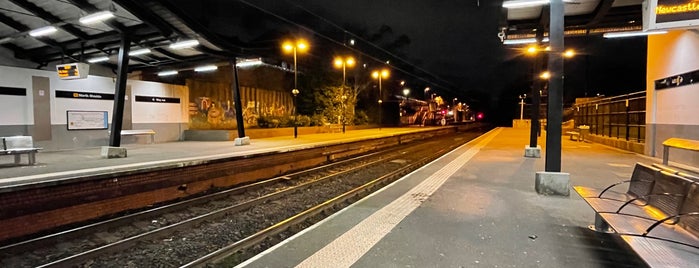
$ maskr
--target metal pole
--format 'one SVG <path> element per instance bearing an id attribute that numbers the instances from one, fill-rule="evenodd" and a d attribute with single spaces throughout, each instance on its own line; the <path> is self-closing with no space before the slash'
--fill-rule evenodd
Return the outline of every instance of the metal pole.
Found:
<path id="1" fill-rule="evenodd" d="M 532 108 L 531 115 L 530 138 L 530 148 L 536 148 L 540 131 L 540 108 L 541 100 L 540 91 L 544 82 L 540 79 L 538 75 L 543 68 L 543 61 L 542 56 L 537 55 L 534 64 L 532 75 L 532 79 L 534 79 L 532 89 Z M 543 39 L 543 29 L 536 32 L 540 34 Z M 538 36 L 536 40 L 541 40 Z M 540 41 L 538 43 L 540 46 Z"/>
<path id="2" fill-rule="evenodd" d="M 520 120 L 523 120 L 523 111 L 524 103 L 524 99 L 521 99 L 520 102 Z"/>
<path id="3" fill-rule="evenodd" d="M 120 47 L 118 54 L 118 59 L 117 76 L 115 88 L 114 104 L 113 108 L 112 125 L 109 142 L 109 146 L 114 147 L 120 147 L 123 118 L 123 113 L 125 102 L 125 94 L 127 81 L 129 57 L 128 55 L 130 48 L 130 38 L 127 34 L 123 34 L 122 37 Z"/>
<path id="4" fill-rule="evenodd" d="M 345 101 L 346 103 L 346 98 L 344 98 L 346 93 L 345 91 L 346 71 L 346 59 L 343 59 L 342 65 L 343 69 L 342 91 L 342 97 L 341 95 L 342 105 L 342 113 L 341 117 L 342 129 L 342 133 L 346 133 L 345 122 L 346 110 L 346 106 Z"/>
<path id="5" fill-rule="evenodd" d="M 294 98 L 293 97 L 294 103 L 294 138 L 298 138 L 297 114 L 297 94 L 292 93 Z M 291 91 L 294 92 L 298 90 L 297 83 L 297 50 L 295 45 L 293 49 L 294 63 L 294 89 Z"/>
<path id="6" fill-rule="evenodd" d="M 379 130 L 381 130 L 382 122 L 382 84 L 382 75 L 380 72 L 378 77 L 379 85 L 379 102 L 378 100 L 379 108 Z"/>
<path id="7" fill-rule="evenodd" d="M 237 58 L 236 58 L 230 62 L 233 68 L 233 80 L 231 85 L 231 89 L 233 94 L 234 108 L 236 112 L 236 119 L 237 125 L 238 137 L 241 138 L 245 137 L 244 124 L 243 112 L 242 107 L 242 103 L 240 95 L 239 81 L 238 76 L 237 62 Z"/>
<path id="8" fill-rule="evenodd" d="M 545 171 L 550 172 L 561 172 L 561 151 L 562 147 L 561 143 L 562 127 L 562 102 L 563 78 L 564 70 L 562 53 L 564 46 L 564 9 L 562 0 L 550 0 L 550 23 L 549 32 L 551 51 L 551 55 L 549 55 L 549 67 L 551 75 L 549 79 L 548 106 L 546 145 Z"/>

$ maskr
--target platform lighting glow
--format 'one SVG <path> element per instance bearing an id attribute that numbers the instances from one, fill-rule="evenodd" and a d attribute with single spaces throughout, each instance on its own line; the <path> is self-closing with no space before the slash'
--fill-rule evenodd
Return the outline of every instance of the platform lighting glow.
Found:
<path id="1" fill-rule="evenodd" d="M 252 66 L 261 65 L 264 63 L 259 58 L 257 59 L 247 59 L 236 63 L 236 66 L 239 67 L 248 67 Z"/>
<path id="2" fill-rule="evenodd" d="M 140 49 L 129 52 L 129 56 L 137 56 L 147 54 L 151 52 L 151 50 L 147 48 L 142 48 L 144 49 Z"/>
<path id="3" fill-rule="evenodd" d="M 101 57 L 96 57 L 88 59 L 87 61 L 90 63 L 95 63 L 104 62 L 109 60 L 109 57 L 105 56 L 99 56 Z"/>
<path id="4" fill-rule="evenodd" d="M 0 44 L 3 44 L 11 42 L 14 39 L 11 37 L 6 37 L 1 39 L 0 40 Z"/>
<path id="5" fill-rule="evenodd" d="M 576 54 L 576 53 L 573 49 L 570 49 L 566 50 L 563 54 L 563 56 L 567 58 L 571 58 L 575 56 Z"/>
<path id="6" fill-rule="evenodd" d="M 169 46 L 170 49 L 179 49 L 190 48 L 199 45 L 199 41 L 195 40 L 191 39 L 193 40 L 187 40 L 174 43 Z"/>
<path id="7" fill-rule="evenodd" d="M 92 24 L 94 23 L 103 21 L 114 17 L 113 13 L 109 11 L 102 11 L 84 16 L 79 19 L 80 24 Z"/>
<path id="8" fill-rule="evenodd" d="M 57 28 L 53 26 L 46 26 L 30 31 L 29 34 L 30 36 L 35 37 L 43 36 L 55 33 L 57 30 Z"/>
<path id="9" fill-rule="evenodd" d="M 196 72 L 207 72 L 216 70 L 219 68 L 215 65 L 208 65 L 204 66 L 197 67 L 193 70 Z"/>
<path id="10" fill-rule="evenodd" d="M 166 71 L 162 71 L 157 74 L 159 76 L 170 76 L 178 74 L 178 71 L 174 70 L 170 70 Z"/>
<path id="11" fill-rule="evenodd" d="M 536 43 L 537 42 L 536 38 L 525 38 L 523 39 L 507 39 L 503 41 L 503 44 L 506 45 L 512 45 L 525 44 L 529 44 Z M 546 37 L 542 39 L 542 42 L 549 42 L 549 38 Z"/>
<path id="12" fill-rule="evenodd" d="M 505 8 L 521 8 L 539 6 L 549 4 L 550 0 L 516 0 L 514 1 L 507 1 L 503 2 L 502 7 Z"/>
<path id="13" fill-rule="evenodd" d="M 630 31 L 626 32 L 614 32 L 602 34 L 604 38 L 619 38 L 628 37 L 643 36 L 661 34 L 665 34 L 668 32 L 666 31 L 645 31 L 647 32 L 641 31 Z"/>
<path id="14" fill-rule="evenodd" d="M 545 79 L 549 79 L 551 76 L 550 72 L 546 71 L 540 74 L 540 78 Z"/>

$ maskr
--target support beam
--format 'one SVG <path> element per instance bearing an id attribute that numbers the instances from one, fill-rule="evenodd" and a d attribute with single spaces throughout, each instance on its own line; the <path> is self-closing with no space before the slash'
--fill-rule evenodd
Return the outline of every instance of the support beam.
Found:
<path id="1" fill-rule="evenodd" d="M 602 21 L 603 18 L 606 17 L 615 1 L 616 0 L 602 0 L 597 6 L 595 9 L 593 18 L 585 25 L 586 29 L 596 25 L 597 24 Z"/>
<path id="2" fill-rule="evenodd" d="M 156 15 L 147 7 L 142 4 L 143 1 L 121 0 L 115 0 L 115 2 L 140 19 L 145 23 L 152 27 L 156 29 L 165 37 L 170 38 L 177 35 L 184 36 L 184 34 L 165 21 L 162 17 Z"/>
<path id="3" fill-rule="evenodd" d="M 564 39 L 564 12 L 562 0 L 551 0 L 550 4 L 551 12 L 549 31 L 549 35 L 551 51 L 549 58 L 548 65 L 550 74 L 549 83 L 547 115 L 546 156 L 545 167 L 545 171 L 550 172 L 561 172 L 561 143 L 562 127 L 563 85 L 564 67 L 563 63 Z"/>
<path id="4" fill-rule="evenodd" d="M 245 136 L 244 125 L 243 111 L 242 107 L 243 105 L 241 100 L 240 93 L 238 74 L 237 63 L 237 57 L 230 61 L 233 73 L 231 85 L 231 89 L 233 94 L 234 102 L 234 108 L 236 112 L 236 122 L 238 133 L 238 138 L 235 139 L 235 145 L 246 145 L 250 144 L 249 137 Z"/>
<path id="5" fill-rule="evenodd" d="M 122 37 L 121 46 L 118 55 L 118 59 L 117 74 L 112 119 L 112 124 L 109 143 L 109 147 L 120 147 L 121 137 L 120 132 L 121 134 L 123 119 L 123 112 L 125 101 L 125 97 L 128 69 L 129 56 L 128 55 L 130 48 L 130 37 L 125 34 Z"/>
<path id="6" fill-rule="evenodd" d="M 26 0 L 9 0 L 18 6 L 34 14 L 42 19 L 47 21 L 52 24 L 64 24 L 63 20 L 49 12 L 34 4 Z M 62 29 L 62 30 L 84 41 L 89 39 L 89 36 L 84 32 L 80 30 L 76 27 L 69 24 L 65 24 L 58 27 Z"/>

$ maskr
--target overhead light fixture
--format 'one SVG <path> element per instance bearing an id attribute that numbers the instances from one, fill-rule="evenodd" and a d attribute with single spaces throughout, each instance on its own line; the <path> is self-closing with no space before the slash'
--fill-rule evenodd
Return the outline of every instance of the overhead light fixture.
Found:
<path id="1" fill-rule="evenodd" d="M 616 32 L 604 33 L 603 36 L 605 38 L 621 38 L 626 37 L 643 36 L 661 34 L 665 34 L 668 32 L 666 31 L 629 31 L 625 32 Z"/>
<path id="2" fill-rule="evenodd" d="M 536 38 L 525 38 L 523 39 L 507 39 L 503 41 L 503 44 L 506 45 L 512 45 L 525 44 L 529 44 L 536 43 L 537 42 Z M 542 42 L 549 42 L 549 38 L 546 37 L 542 39 Z"/>
<path id="3" fill-rule="evenodd" d="M 170 49 L 181 49 L 193 47 L 199 44 L 199 41 L 193 39 L 191 40 L 187 40 L 174 43 L 169 46 Z"/>
<path id="4" fill-rule="evenodd" d="M 109 60 L 109 57 L 105 56 L 99 56 L 101 57 L 97 57 L 91 58 L 87 60 L 89 63 L 93 63 L 104 62 Z"/>
<path id="5" fill-rule="evenodd" d="M 162 71 L 157 74 L 159 76 L 170 76 L 178 74 L 178 71 L 174 70 L 170 70 L 166 71 Z"/>
<path id="6" fill-rule="evenodd" d="M 521 8 L 539 6 L 549 4 L 550 0 L 515 0 L 513 1 L 507 1 L 503 2 L 502 7 L 505 8 Z"/>
<path id="7" fill-rule="evenodd" d="M 94 23 L 103 21 L 114 17 L 113 13 L 109 11 L 102 11 L 84 16 L 79 19 L 80 24 L 92 24 Z"/>
<path id="8" fill-rule="evenodd" d="M 1 39 L 0 40 L 0 44 L 5 44 L 11 42 L 13 39 L 13 37 L 6 37 Z"/>
<path id="9" fill-rule="evenodd" d="M 215 65 L 208 65 L 204 66 L 197 67 L 193 70 L 196 72 L 205 72 L 217 70 L 219 68 Z"/>
<path id="10" fill-rule="evenodd" d="M 147 48 L 142 48 L 144 49 L 140 49 L 132 51 L 129 52 L 129 56 L 137 56 L 147 54 L 151 52 L 151 50 Z"/>
<path id="11" fill-rule="evenodd" d="M 57 28 L 53 26 L 46 26 L 36 29 L 35 29 L 29 32 L 29 35 L 33 37 L 36 37 L 48 35 L 56 32 L 57 30 Z"/>
<path id="12" fill-rule="evenodd" d="M 238 62 L 236 64 L 237 67 L 248 67 L 252 66 L 261 65 L 263 64 L 262 60 L 259 58 L 255 58 L 257 59 L 245 59 Z"/>

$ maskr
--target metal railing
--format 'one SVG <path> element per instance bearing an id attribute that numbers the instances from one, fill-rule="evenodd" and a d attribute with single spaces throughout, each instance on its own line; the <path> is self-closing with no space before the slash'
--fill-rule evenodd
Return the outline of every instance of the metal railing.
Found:
<path id="1" fill-rule="evenodd" d="M 576 103 L 573 107 L 575 123 L 576 127 L 580 125 L 586 125 L 590 126 L 590 133 L 598 135 L 623 139 L 630 141 L 645 142 L 645 130 L 646 124 L 645 120 L 646 108 L 646 91 L 641 91 L 623 95 L 605 98 L 592 98 L 588 101 L 584 102 Z"/>

